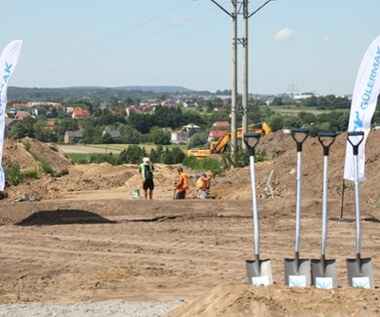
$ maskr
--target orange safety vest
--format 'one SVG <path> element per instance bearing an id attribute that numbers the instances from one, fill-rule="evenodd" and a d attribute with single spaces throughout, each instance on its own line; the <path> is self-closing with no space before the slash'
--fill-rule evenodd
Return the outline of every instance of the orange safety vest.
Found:
<path id="1" fill-rule="evenodd" d="M 183 192 L 189 189 L 188 179 L 188 175 L 184 173 L 181 173 L 178 178 L 177 183 L 180 186 L 178 187 L 177 188 L 177 192 Z"/>
<path id="2" fill-rule="evenodd" d="M 197 189 L 207 190 L 209 187 L 209 180 L 204 178 L 204 176 L 200 176 L 197 181 L 196 184 Z"/>

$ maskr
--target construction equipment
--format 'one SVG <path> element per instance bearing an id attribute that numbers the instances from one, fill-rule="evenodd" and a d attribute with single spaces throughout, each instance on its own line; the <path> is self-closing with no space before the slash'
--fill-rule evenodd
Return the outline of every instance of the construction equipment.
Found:
<path id="1" fill-rule="evenodd" d="M 293 129 L 291 132 L 292 137 L 295 141 L 297 145 L 297 166 L 296 211 L 296 219 L 295 242 L 295 259 L 285 258 L 285 284 L 292 287 L 303 287 L 310 286 L 311 282 L 311 264 L 309 259 L 300 259 L 299 255 L 300 245 L 300 236 L 301 204 L 302 173 L 302 146 L 304 142 L 308 136 L 308 130 L 302 128 L 298 129 Z M 303 134 L 303 137 L 296 137 L 297 134 Z"/>
<path id="2" fill-rule="evenodd" d="M 354 172 L 355 194 L 356 226 L 356 258 L 346 259 L 346 263 L 349 286 L 367 288 L 375 288 L 372 267 L 372 262 L 371 258 L 361 258 L 361 225 L 360 206 L 359 183 L 359 179 L 358 172 L 359 174 L 358 158 L 359 146 L 362 142 L 364 138 L 364 131 L 358 131 L 354 132 L 348 132 L 348 142 L 353 146 L 354 164 Z"/>
<path id="3" fill-rule="evenodd" d="M 195 157 L 198 159 L 203 159 L 212 155 L 213 154 L 222 154 L 226 149 L 231 139 L 231 131 L 226 131 L 226 133 L 216 141 L 211 141 L 209 145 L 209 149 L 189 149 L 186 156 Z M 267 123 L 263 122 L 261 123 L 248 125 L 248 133 L 258 133 L 264 135 L 271 133 L 271 128 Z M 242 128 L 237 128 L 237 138 L 240 139 L 243 137 L 243 133 Z"/>
<path id="4" fill-rule="evenodd" d="M 259 227 L 259 219 L 257 201 L 256 186 L 255 167 L 255 163 L 254 159 L 255 155 L 255 148 L 258 143 L 260 138 L 260 134 L 256 133 L 244 134 L 244 141 L 250 151 L 250 166 L 251 178 L 252 196 L 253 212 L 254 234 L 254 240 L 255 260 L 246 260 L 246 268 L 249 285 L 260 286 L 266 286 L 272 284 L 272 275 L 270 263 L 270 259 L 260 260 L 259 253 L 260 244 Z"/>
<path id="5" fill-rule="evenodd" d="M 323 181 L 323 196 L 322 219 L 322 232 L 321 255 L 320 259 L 311 259 L 312 273 L 312 283 L 318 288 L 329 289 L 337 286 L 336 259 L 326 259 L 325 255 L 326 253 L 327 237 L 328 207 L 328 162 L 329 150 L 331 146 L 335 141 L 336 133 L 319 133 L 318 139 L 323 147 L 324 164 Z"/>

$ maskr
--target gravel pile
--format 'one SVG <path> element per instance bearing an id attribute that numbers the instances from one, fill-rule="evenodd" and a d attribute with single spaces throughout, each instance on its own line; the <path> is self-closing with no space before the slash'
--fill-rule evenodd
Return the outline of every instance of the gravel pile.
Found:
<path id="1" fill-rule="evenodd" d="M 159 317 L 166 316 L 169 312 L 184 303 L 180 300 L 172 302 L 127 302 L 119 300 L 114 301 L 95 302 L 83 302 L 71 305 L 50 305 L 38 303 L 18 304 L 10 304 L 0 305 L 0 316 L 3 317 L 84 317 L 123 317 L 127 316 L 140 317 Z"/>

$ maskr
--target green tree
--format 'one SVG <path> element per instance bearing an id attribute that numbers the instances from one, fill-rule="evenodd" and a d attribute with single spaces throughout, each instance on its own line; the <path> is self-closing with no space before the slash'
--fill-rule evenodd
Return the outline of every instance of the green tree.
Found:
<path id="1" fill-rule="evenodd" d="M 82 142 L 85 143 L 89 144 L 98 143 L 102 143 L 102 136 L 103 130 L 101 126 L 97 125 L 97 121 L 94 117 L 90 117 L 82 120 L 80 122 L 81 129 L 83 138 L 82 137 Z"/>
<path id="2" fill-rule="evenodd" d="M 61 135 L 63 136 L 66 132 L 67 131 L 75 131 L 79 130 L 79 123 L 78 119 L 73 119 L 69 117 L 65 118 L 63 118 L 59 120 L 58 130 L 57 132 Z"/>
<path id="3" fill-rule="evenodd" d="M 282 129 L 284 124 L 284 118 L 279 114 L 277 113 L 269 117 L 267 121 L 273 132 L 277 131 Z"/>
<path id="4" fill-rule="evenodd" d="M 342 131 L 343 132 L 347 130 L 348 129 L 349 117 L 349 111 L 345 111 L 339 116 L 338 121 L 338 127 L 339 127 L 338 131 Z"/>
<path id="5" fill-rule="evenodd" d="M 132 113 L 129 117 L 127 121 L 127 124 L 138 131 L 143 134 L 148 134 L 151 128 L 151 127 L 155 125 L 154 118 L 152 115 L 148 115 L 135 113 Z"/>
<path id="6" fill-rule="evenodd" d="M 154 148 L 151 149 L 149 157 L 150 157 L 151 161 L 157 163 L 162 162 L 163 148 L 161 145 L 158 145 L 155 150 Z"/>
<path id="7" fill-rule="evenodd" d="M 207 144 L 208 140 L 208 133 L 204 132 L 197 132 L 190 137 L 189 142 L 187 147 L 190 149 L 192 148 L 205 146 Z"/>
<path id="8" fill-rule="evenodd" d="M 32 117 L 28 117 L 23 120 L 23 121 L 19 122 L 15 122 L 15 123 L 11 125 L 9 132 L 8 130 L 8 135 L 17 138 L 29 137 L 34 138 L 36 137 L 36 133 L 35 135 L 37 125 L 36 124 L 36 120 Z"/>
<path id="9" fill-rule="evenodd" d="M 308 112 L 300 112 L 299 114 L 298 112 L 298 117 L 303 121 L 301 122 L 305 123 L 309 124 L 318 122 L 318 121 L 317 117 L 313 114 Z"/>
<path id="10" fill-rule="evenodd" d="M 18 139 L 20 139 L 26 137 L 31 132 L 20 122 L 16 122 L 12 124 L 7 134 L 12 137 Z"/>
<path id="11" fill-rule="evenodd" d="M 284 104 L 283 101 L 282 97 L 277 97 L 273 98 L 272 104 L 274 105 L 281 106 Z"/>
<path id="12" fill-rule="evenodd" d="M 293 129 L 294 128 L 298 128 L 302 127 L 302 119 L 297 116 L 286 116 L 284 117 L 283 128 Z"/>
<path id="13" fill-rule="evenodd" d="M 185 157 L 185 153 L 178 147 L 175 147 L 171 150 L 170 151 L 167 147 L 165 150 L 162 157 L 162 162 L 165 164 L 173 164 L 182 163 Z"/>
<path id="14" fill-rule="evenodd" d="M 115 143 L 110 134 L 106 132 L 102 134 L 100 143 L 105 144 L 111 144 Z"/>
<path id="15" fill-rule="evenodd" d="M 127 125 L 121 125 L 119 126 L 120 136 L 120 142 L 126 144 L 139 144 L 141 141 L 141 133 L 139 132 L 135 129 Z"/>
<path id="16" fill-rule="evenodd" d="M 125 163 L 136 164 L 140 164 L 141 162 L 143 157 L 147 156 L 145 149 L 143 149 L 136 145 L 131 145 L 120 153 L 118 163 L 121 164 Z"/>
<path id="17" fill-rule="evenodd" d="M 170 144 L 170 141 L 171 137 L 170 132 L 163 131 L 161 128 L 157 127 L 152 127 L 149 134 L 150 134 L 150 138 L 154 144 L 166 145 Z"/>
<path id="18" fill-rule="evenodd" d="M 173 147 L 170 153 L 171 155 L 171 159 L 173 163 L 173 164 L 182 163 L 185 157 L 185 153 L 178 147 Z"/>

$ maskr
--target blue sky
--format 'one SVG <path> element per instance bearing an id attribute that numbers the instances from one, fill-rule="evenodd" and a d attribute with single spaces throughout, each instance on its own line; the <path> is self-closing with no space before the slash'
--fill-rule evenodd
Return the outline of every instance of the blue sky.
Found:
<path id="1" fill-rule="evenodd" d="M 231 45 L 232 19 L 209 0 L 108 0 L 13 0 L 2 4 L 0 50 L 16 38 L 24 41 L 18 64 L 8 85 L 22 87 L 50 87 L 95 86 L 111 87 L 141 85 L 172 85 L 214 92 L 218 90 L 231 89 Z M 299 93 L 311 91 L 321 95 L 330 94 L 351 94 L 361 59 L 370 43 L 380 34 L 379 12 L 380 0 L 277 0 L 269 3 L 249 20 L 249 92 L 261 94 Z M 241 94 L 242 72 L 242 46 L 238 45 L 238 87 Z M 266 1 L 250 0 L 249 7 L 250 14 Z M 217 0 L 230 13 L 233 6 L 230 0 Z M 238 38 L 243 37 L 243 19 L 240 14 L 238 22 Z"/>

